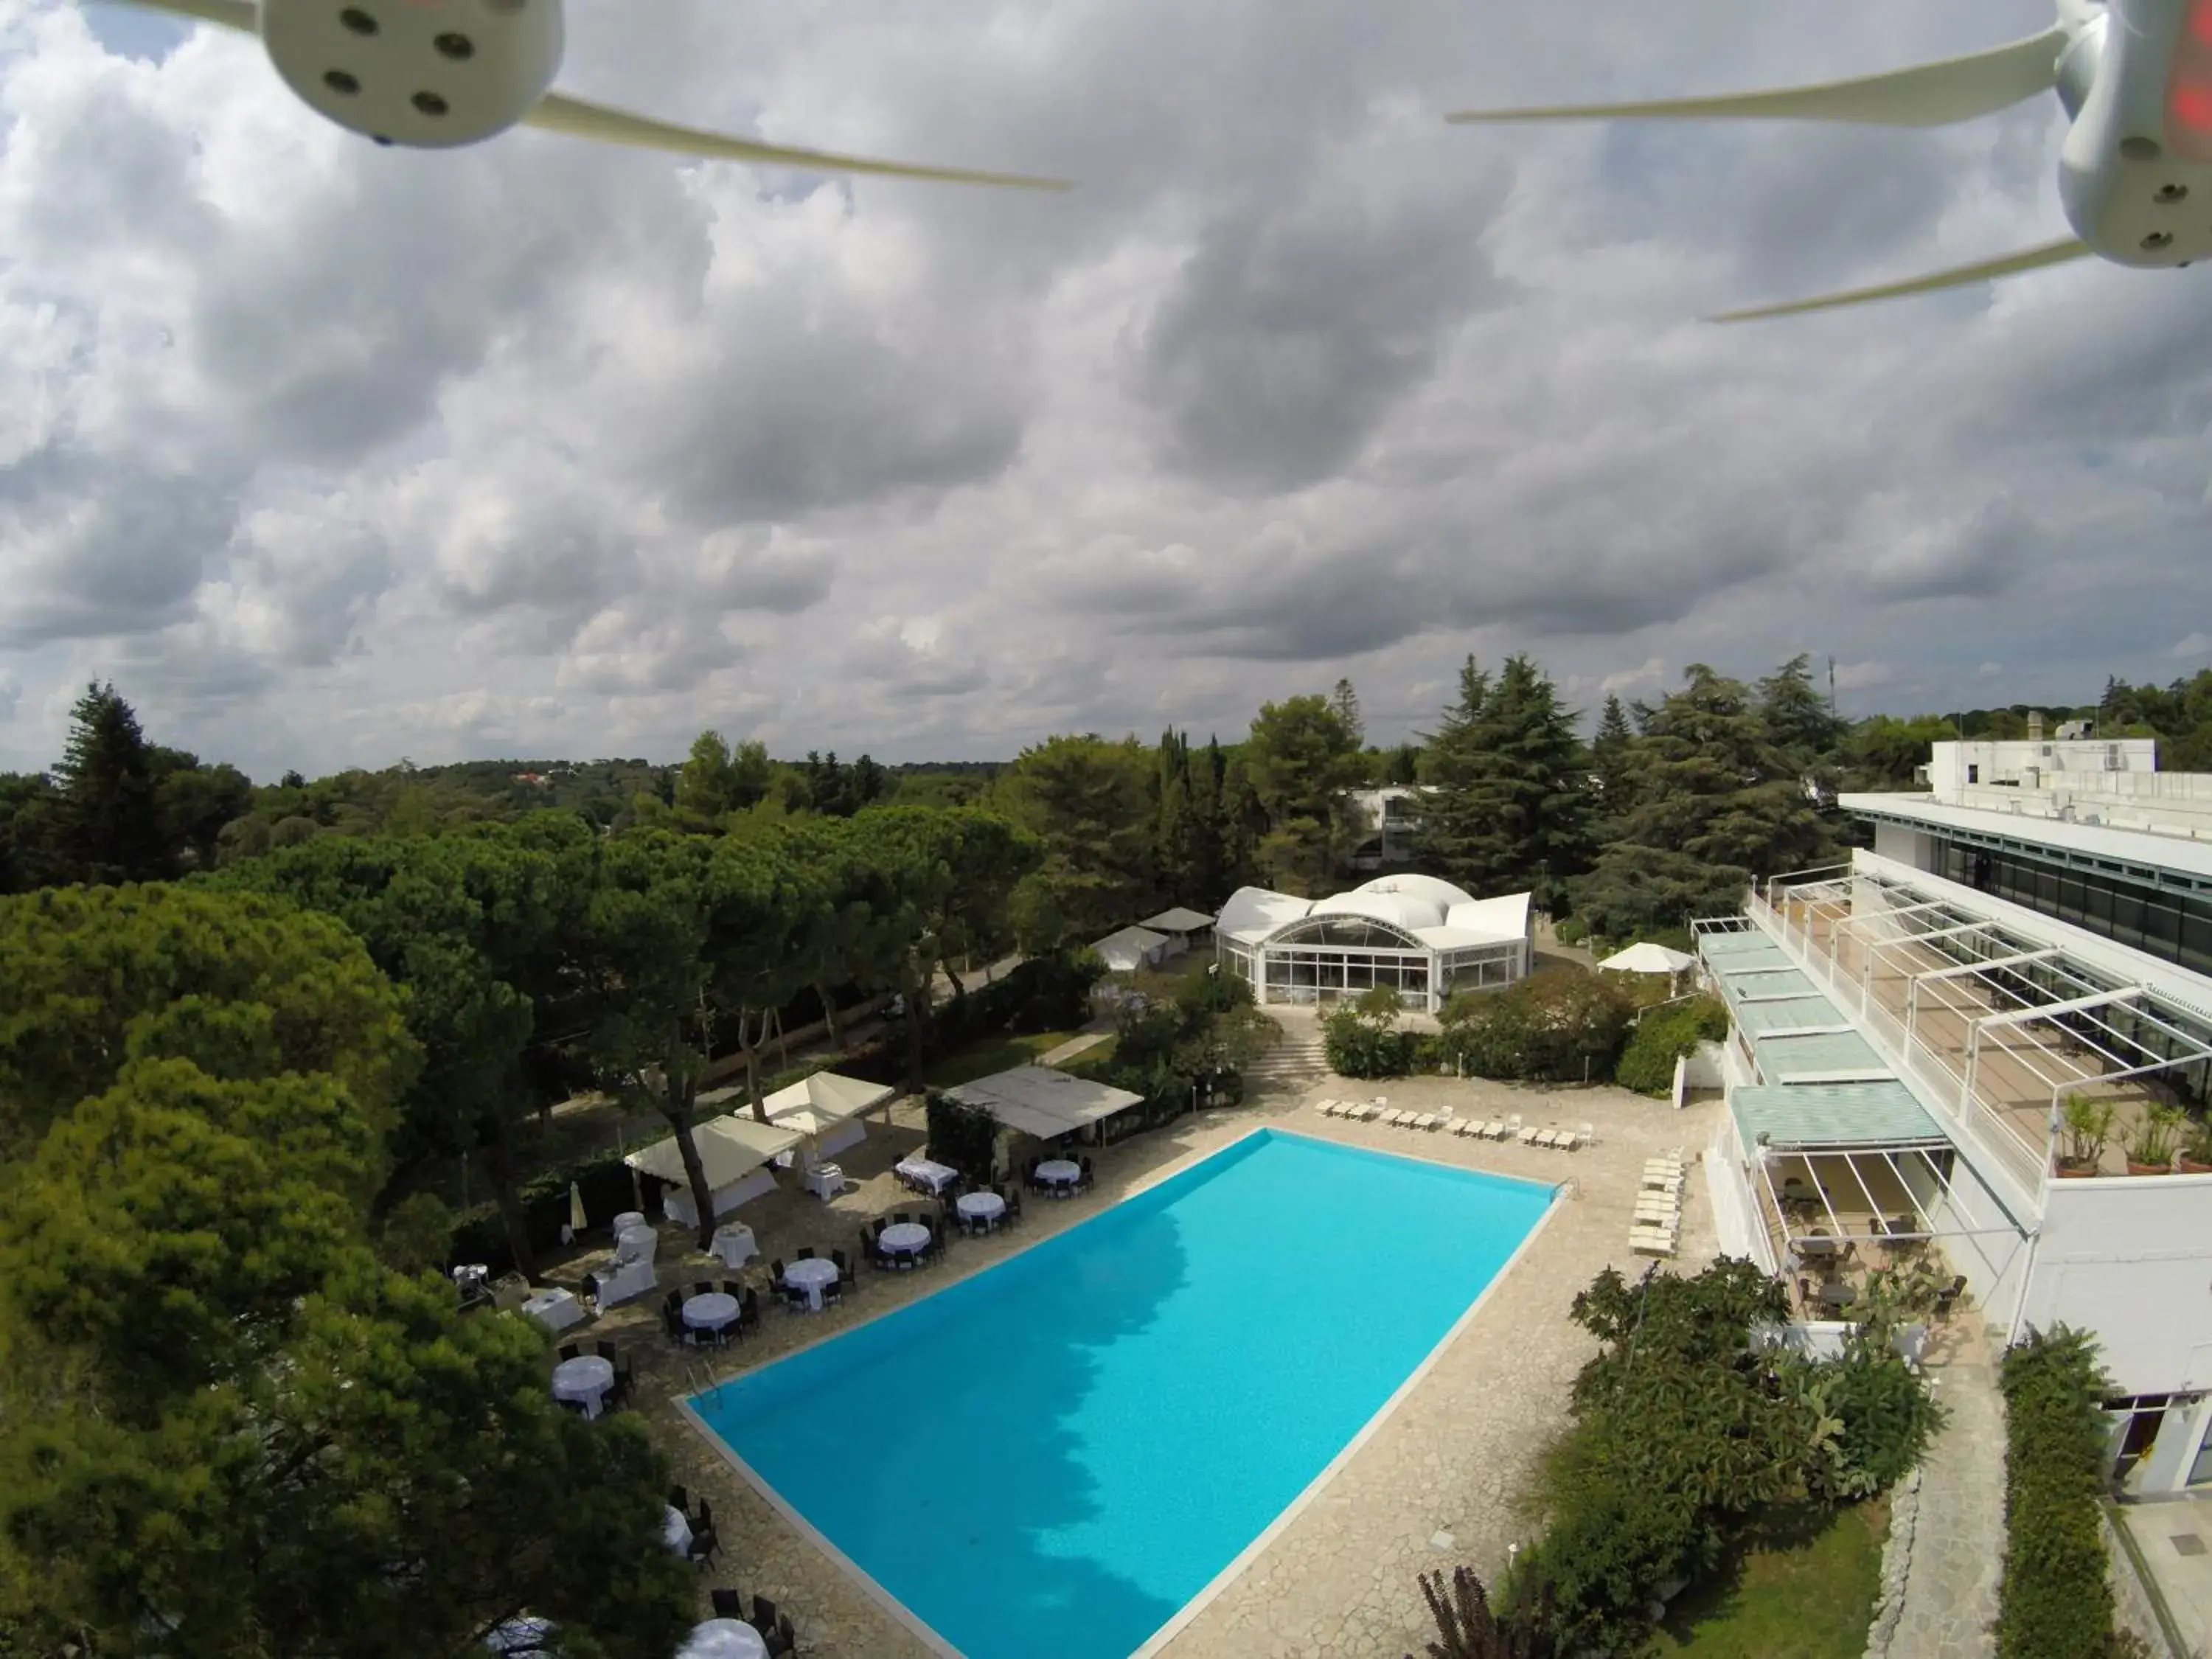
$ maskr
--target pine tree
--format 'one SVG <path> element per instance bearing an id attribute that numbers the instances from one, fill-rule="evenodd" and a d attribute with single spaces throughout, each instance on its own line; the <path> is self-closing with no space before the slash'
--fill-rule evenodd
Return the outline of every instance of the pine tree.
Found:
<path id="1" fill-rule="evenodd" d="M 1759 711 L 1771 741 L 1794 763 L 1808 774 L 1833 762 L 1848 724 L 1836 716 L 1814 682 L 1808 653 L 1800 653 L 1758 682 Z"/>
<path id="2" fill-rule="evenodd" d="M 1589 854 L 1587 762 L 1573 731 L 1573 714 L 1559 706 L 1554 684 L 1528 656 L 1509 657 L 1495 685 L 1487 683 L 1472 657 L 1463 667 L 1461 702 L 1446 712 L 1443 727 L 1431 743 L 1432 791 L 1423 807 L 1425 851 L 1447 878 L 1478 894 L 1529 890 L 1548 907 L 1562 882 L 1585 868 Z"/>
<path id="3" fill-rule="evenodd" d="M 1191 831 L 1188 893 L 1179 901 L 1210 910 L 1219 907 L 1233 886 L 1227 878 L 1224 845 L 1224 782 L 1226 763 L 1217 738 L 1210 738 L 1208 746 L 1193 760 L 1188 769 Z"/>
<path id="4" fill-rule="evenodd" d="M 1358 698 L 1352 682 L 1346 678 L 1340 678 L 1334 686 L 1329 704 L 1346 732 L 1354 749 L 1364 747 L 1365 736 Z"/>
<path id="5" fill-rule="evenodd" d="M 1633 750 L 1637 738 L 1617 693 L 1607 695 L 1590 748 L 1598 815 L 1607 823 L 1617 824 L 1633 804 Z"/>
<path id="6" fill-rule="evenodd" d="M 1742 684 L 1700 663 L 1685 670 L 1685 686 L 1655 709 L 1637 753 L 1636 802 L 1623 826 L 1626 838 L 1638 846 L 1683 854 L 1705 864 L 1740 867 L 1762 876 L 1810 866 L 1828 851 L 1829 842 L 1796 763 L 1776 744 Z"/>
<path id="7" fill-rule="evenodd" d="M 175 861 L 162 834 L 158 798 L 149 763 L 149 747 L 135 713 L 110 684 L 92 684 L 76 705 L 64 761 L 54 770 L 61 797 L 61 860 L 76 878 L 97 885 L 163 879 L 173 873 Z"/>
<path id="8" fill-rule="evenodd" d="M 1237 888 L 1255 884 L 1258 879 L 1258 848 L 1268 822 L 1242 755 L 1229 761 L 1224 769 L 1221 797 L 1222 849 L 1221 886 L 1224 895 Z"/>

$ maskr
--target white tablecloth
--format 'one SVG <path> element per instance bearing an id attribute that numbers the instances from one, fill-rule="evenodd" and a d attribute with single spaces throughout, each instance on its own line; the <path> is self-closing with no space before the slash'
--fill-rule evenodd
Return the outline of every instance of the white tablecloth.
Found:
<path id="1" fill-rule="evenodd" d="M 758 1255 L 757 1245 L 752 1231 L 747 1224 L 732 1222 L 722 1224 L 715 1231 L 710 1247 L 711 1253 L 732 1270 L 738 1269 Z"/>
<path id="2" fill-rule="evenodd" d="M 665 1507 L 664 1525 L 664 1542 L 672 1552 L 680 1556 L 688 1555 L 693 1534 L 686 1516 L 673 1505 Z"/>
<path id="3" fill-rule="evenodd" d="M 957 1201 L 957 1207 L 960 1214 L 971 1221 L 994 1222 L 1005 1214 L 1006 1206 L 1004 1200 L 995 1193 L 981 1192 L 963 1194 Z"/>
<path id="4" fill-rule="evenodd" d="M 718 1334 L 736 1321 L 740 1310 L 737 1297 L 725 1292 L 711 1291 L 691 1296 L 682 1305 L 682 1321 L 689 1328 Z"/>
<path id="5" fill-rule="evenodd" d="M 822 1309 L 822 1288 L 835 1282 L 841 1277 L 835 1261 L 819 1258 L 795 1261 L 786 1268 L 785 1281 L 805 1291 L 810 1309 L 818 1311 Z"/>
<path id="6" fill-rule="evenodd" d="M 1070 1159 L 1050 1159 L 1039 1164 L 1036 1171 L 1037 1179 L 1048 1186 L 1073 1186 L 1079 1180 L 1081 1172 L 1079 1164 Z"/>
<path id="7" fill-rule="evenodd" d="M 901 1223 L 884 1227 L 879 1236 L 879 1246 L 885 1253 L 903 1252 L 918 1252 L 930 1243 L 929 1228 L 917 1223 Z"/>
<path id="8" fill-rule="evenodd" d="M 896 1174 L 901 1177 L 923 1186 L 933 1194 L 940 1194 L 957 1179 L 957 1170 L 918 1156 L 910 1156 L 896 1166 Z"/>
<path id="9" fill-rule="evenodd" d="M 732 1619 L 714 1619 L 696 1626 L 678 1653 L 677 1659 L 765 1659 L 768 1650 L 764 1640 L 751 1626 Z"/>
<path id="10" fill-rule="evenodd" d="M 805 1185 L 807 1191 L 825 1200 L 835 1197 L 844 1189 L 847 1183 L 841 1166 L 835 1164 L 819 1164 L 809 1170 L 805 1176 Z"/>
<path id="11" fill-rule="evenodd" d="M 647 1218 L 641 1212 L 626 1212 L 616 1216 L 611 1224 L 614 1237 L 619 1238 L 623 1232 L 630 1228 L 647 1226 Z"/>
<path id="12" fill-rule="evenodd" d="M 596 1419 L 600 1413 L 603 1397 L 614 1383 L 615 1373 L 611 1361 L 596 1353 L 563 1360 L 555 1368 L 551 1385 L 553 1396 L 559 1401 L 583 1403 L 587 1418 Z"/>
<path id="13" fill-rule="evenodd" d="M 553 1288 L 535 1291 L 522 1304 L 522 1310 L 550 1330 L 558 1332 L 580 1322 L 585 1316 L 584 1309 L 574 1295 L 565 1289 Z"/>

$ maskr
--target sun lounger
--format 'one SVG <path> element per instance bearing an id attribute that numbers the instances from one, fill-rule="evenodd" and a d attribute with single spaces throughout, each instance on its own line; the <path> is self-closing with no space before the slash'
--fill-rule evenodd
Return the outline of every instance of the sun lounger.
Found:
<path id="1" fill-rule="evenodd" d="M 1436 1114 L 1423 1113 L 1415 1116 L 1413 1121 L 1413 1127 L 1424 1131 L 1432 1130 L 1437 1126 L 1439 1120 Z"/>
<path id="2" fill-rule="evenodd" d="M 1522 1145 L 1533 1145 L 1539 1134 L 1545 1132 L 1536 1126 L 1530 1126 L 1519 1131 L 1517 1138 Z"/>
<path id="3" fill-rule="evenodd" d="M 1583 1139 L 1576 1129 L 1562 1128 L 1555 1132 L 1553 1143 L 1556 1150 L 1572 1152 L 1583 1144 Z"/>

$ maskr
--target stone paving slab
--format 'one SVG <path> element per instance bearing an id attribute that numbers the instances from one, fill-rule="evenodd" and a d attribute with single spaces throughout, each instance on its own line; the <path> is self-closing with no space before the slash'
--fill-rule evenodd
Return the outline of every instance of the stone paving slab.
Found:
<path id="1" fill-rule="evenodd" d="M 1029 1224 L 1008 1237 L 957 1243 L 944 1268 L 908 1275 L 866 1273 L 854 1307 L 811 1318 L 769 1311 L 766 1330 L 713 1361 L 723 1376 L 771 1360 L 988 1266 L 1263 1124 L 1499 1174 L 1573 1183 L 1566 1197 L 1473 1319 L 1396 1411 L 1244 1571 L 1163 1647 L 1164 1659 L 1400 1659 L 1433 1636 L 1416 1582 L 1419 1572 L 1470 1563 L 1488 1580 L 1501 1571 L 1509 1544 L 1526 1536 L 1510 1502 L 1540 1446 L 1563 1423 L 1569 1383 L 1595 1346 L 1567 1317 L 1571 1298 L 1609 1262 L 1632 1276 L 1649 1264 L 1627 1249 L 1628 1227 L 1644 1158 L 1677 1146 L 1692 1161 L 1711 1136 L 1716 1106 L 1681 1111 L 1610 1087 L 1550 1091 L 1473 1080 L 1416 1079 L 1352 1086 L 1336 1080 L 1245 1108 L 1204 1113 L 1097 1154 L 1097 1201 L 1029 1205 Z M 792 1616 L 809 1659 L 925 1659 L 931 1650 L 770 1508 L 677 1413 L 669 1396 L 687 1391 L 686 1369 L 708 1364 L 659 1336 L 655 1299 L 606 1316 L 569 1337 L 611 1334 L 631 1340 L 639 1357 L 641 1410 L 694 1497 L 712 1500 L 726 1556 L 702 1575 L 702 1607 L 711 1583 L 768 1595 Z M 921 1138 L 917 1117 L 904 1111 L 840 1159 L 856 1185 L 830 1203 L 781 1190 L 747 1206 L 764 1257 L 791 1256 L 799 1244 L 851 1246 L 863 1219 L 919 1204 L 890 1179 L 889 1167 Z M 1395 1105 L 1547 1124 L 1595 1124 L 1599 1143 L 1572 1154 L 1322 1117 L 1314 1103 L 1348 1090 L 1388 1091 Z M 1717 1250 L 1703 1182 L 1686 1182 L 1680 1271 L 1697 1272 Z M 729 1275 L 703 1259 L 683 1269 L 670 1260 L 686 1248 L 675 1229 L 663 1229 L 662 1279 Z M 923 1419 L 894 1405 L 879 1424 L 849 1425 L 854 1433 L 912 1434 Z"/>
<path id="2" fill-rule="evenodd" d="M 1923 1459 L 1911 1551 L 1898 1618 L 1887 1659 L 1985 1659 L 1995 1652 L 1990 1626 L 1996 1617 L 2004 1546 L 2004 1428 L 2002 1401 L 1989 1363 L 1963 1361 L 1929 1370 L 1948 1418 Z"/>

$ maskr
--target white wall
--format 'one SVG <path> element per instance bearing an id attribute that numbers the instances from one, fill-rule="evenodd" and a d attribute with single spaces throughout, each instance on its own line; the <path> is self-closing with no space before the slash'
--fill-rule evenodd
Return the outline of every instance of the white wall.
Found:
<path id="1" fill-rule="evenodd" d="M 2016 1223 L 1963 1156 L 1954 1158 L 1949 1183 L 1960 1200 L 1948 1197 L 1923 1159 L 1899 1158 L 1895 1166 L 1937 1237 L 1933 1243 L 1954 1273 L 1964 1275 L 1974 1303 L 1990 1325 L 2008 1328 L 2029 1259 L 2026 1234 L 2008 1230 L 1992 1233 L 1978 1231 Z"/>
<path id="2" fill-rule="evenodd" d="M 1885 822 L 1875 823 L 1875 854 L 1920 870 L 1935 871 L 1935 836 L 1904 825 Z"/>
<path id="3" fill-rule="evenodd" d="M 1713 1211 L 1720 1254 L 1748 1258 L 1770 1274 L 1779 1272 L 1771 1240 L 1760 1218 L 1733 1115 L 1723 1111 L 1717 1121 L 1703 1163 L 1709 1200 Z"/>
<path id="4" fill-rule="evenodd" d="M 2022 1318 L 2038 1329 L 2060 1323 L 2094 1331 L 2120 1393 L 2137 1395 L 2212 1389 L 2212 1176 L 2166 1176 L 2051 1182 Z"/>

